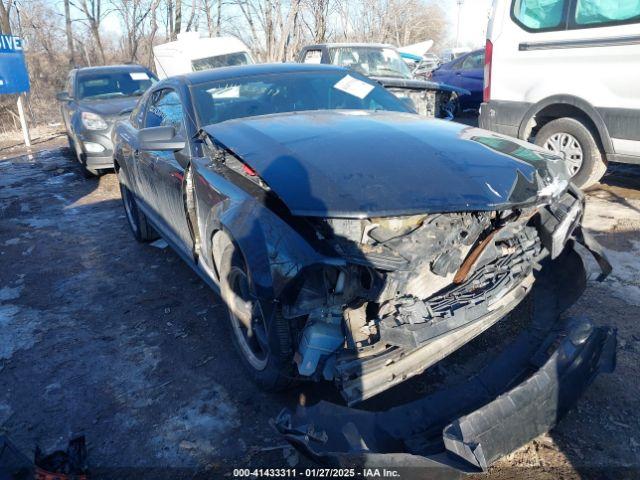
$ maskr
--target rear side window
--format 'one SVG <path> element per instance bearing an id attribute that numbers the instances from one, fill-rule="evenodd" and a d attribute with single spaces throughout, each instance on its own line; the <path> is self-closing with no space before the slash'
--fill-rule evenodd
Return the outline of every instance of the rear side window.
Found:
<path id="1" fill-rule="evenodd" d="M 565 12 L 568 0 L 514 0 L 512 6 L 512 17 L 518 24 L 527 30 L 538 31 L 564 29 L 566 22 Z"/>
<path id="2" fill-rule="evenodd" d="M 484 52 L 476 52 L 478 53 L 471 54 L 465 58 L 462 64 L 462 70 L 471 70 L 484 68 L 485 55 Z"/>
<path id="3" fill-rule="evenodd" d="M 303 63 L 312 64 L 320 64 L 322 60 L 322 54 L 321 50 L 314 49 L 312 50 L 307 50 L 304 57 L 303 62 Z"/>
<path id="4" fill-rule="evenodd" d="M 629 23 L 640 22 L 640 0 L 577 0 L 575 18 L 575 24 L 582 26 L 586 26 L 611 25 Z"/>

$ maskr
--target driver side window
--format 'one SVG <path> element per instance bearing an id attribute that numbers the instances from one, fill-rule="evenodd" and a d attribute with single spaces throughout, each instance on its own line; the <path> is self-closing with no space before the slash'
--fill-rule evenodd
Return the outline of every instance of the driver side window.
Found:
<path id="1" fill-rule="evenodd" d="M 168 89 L 163 89 L 153 92 L 145 117 L 144 127 L 173 126 L 177 133 L 184 133 L 184 116 L 183 107 L 179 96 L 174 90 Z"/>

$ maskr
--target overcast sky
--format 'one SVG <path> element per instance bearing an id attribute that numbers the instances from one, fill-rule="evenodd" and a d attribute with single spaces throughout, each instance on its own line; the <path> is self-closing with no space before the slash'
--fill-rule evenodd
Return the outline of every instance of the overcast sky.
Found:
<path id="1" fill-rule="evenodd" d="M 484 45 L 489 12 L 492 4 L 492 0 L 465 0 L 460 11 L 460 45 L 474 47 L 479 47 Z M 452 31 L 451 38 L 455 39 L 458 7 L 456 0 L 434 0 L 434 2 L 440 5 L 449 15 L 449 24 Z"/>

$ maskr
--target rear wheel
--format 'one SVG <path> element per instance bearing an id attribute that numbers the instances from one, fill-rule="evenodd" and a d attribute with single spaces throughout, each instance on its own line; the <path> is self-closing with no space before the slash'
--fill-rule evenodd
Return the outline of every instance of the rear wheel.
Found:
<path id="1" fill-rule="evenodd" d="M 288 324 L 277 308 L 271 323 L 264 316 L 258 300 L 250 281 L 248 270 L 240 252 L 234 244 L 229 242 L 224 249 L 219 264 L 221 295 L 227 306 L 229 313 L 229 323 L 233 341 L 243 364 L 254 382 L 266 391 L 279 391 L 287 388 L 292 384 L 294 376 L 291 348 L 291 342 Z"/>
<path id="2" fill-rule="evenodd" d="M 595 136 L 590 129 L 581 122 L 573 118 L 561 118 L 552 121 L 543 126 L 536 136 L 536 144 L 564 158 L 573 182 L 581 188 L 587 188 L 598 182 L 606 171 L 606 165 L 603 154 L 596 143 Z"/>
<path id="3" fill-rule="evenodd" d="M 119 179 L 120 190 L 126 217 L 133 235 L 138 242 L 145 243 L 156 239 L 157 235 L 153 228 L 149 223 L 146 216 L 138 207 L 135 197 L 129 189 L 123 183 L 121 179 Z M 123 174 L 120 172 L 119 176 Z"/>

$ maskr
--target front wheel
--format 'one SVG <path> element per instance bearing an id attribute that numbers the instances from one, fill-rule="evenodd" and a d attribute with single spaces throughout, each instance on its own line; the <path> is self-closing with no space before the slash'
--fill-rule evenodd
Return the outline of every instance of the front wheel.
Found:
<path id="1" fill-rule="evenodd" d="M 545 124 L 536 135 L 535 143 L 563 158 L 574 183 L 581 188 L 587 188 L 598 182 L 606 171 L 606 165 L 603 154 L 596 143 L 595 136 L 590 129 L 581 122 L 572 118 L 561 118 Z"/>
<path id="2" fill-rule="evenodd" d="M 287 321 L 282 316 L 277 306 L 272 322 L 268 322 L 265 318 L 256 295 L 250 281 L 248 269 L 239 250 L 232 242 L 224 248 L 219 266 L 221 295 L 228 307 L 230 328 L 234 344 L 242 362 L 254 382 L 266 391 L 282 391 L 292 384 L 294 376 L 290 334 Z"/>

